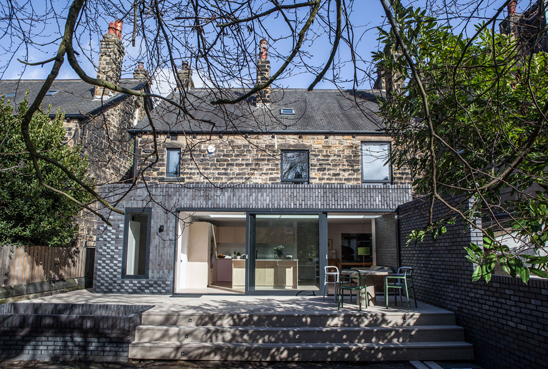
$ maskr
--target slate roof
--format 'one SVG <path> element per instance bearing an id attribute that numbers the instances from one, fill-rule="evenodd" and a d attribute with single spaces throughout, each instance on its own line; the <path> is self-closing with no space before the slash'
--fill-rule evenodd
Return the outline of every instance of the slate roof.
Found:
<path id="1" fill-rule="evenodd" d="M 45 111 L 51 103 L 50 117 L 55 115 L 59 106 L 61 111 L 65 112 L 65 116 L 83 119 L 98 114 L 102 111 L 124 99 L 127 95 L 119 93 L 116 94 L 109 99 L 94 99 L 94 87 L 81 80 L 65 80 L 55 80 L 49 91 L 56 90 L 60 91 L 51 96 L 45 96 L 42 105 Z M 29 91 L 28 100 L 30 105 L 36 96 L 45 80 L 0 80 L 0 96 L 5 94 L 16 93 L 14 97 L 5 96 L 5 102 L 9 99 L 15 111 L 24 97 L 27 90 Z M 144 87 L 144 83 L 137 79 L 121 79 L 120 86 L 139 90 Z"/>
<path id="2" fill-rule="evenodd" d="M 183 133 L 201 133 L 205 132 L 228 133 L 292 133 L 331 132 L 382 133 L 382 118 L 377 115 L 379 108 L 377 95 L 372 91 L 346 91 L 332 90 L 280 89 L 272 90 L 270 107 L 257 106 L 255 97 L 234 105 L 223 105 L 222 107 L 211 105 L 211 101 L 216 99 L 212 92 L 205 89 L 193 89 L 187 92 L 188 99 L 184 100 L 184 106 L 195 119 L 191 118 L 176 107 L 164 101 L 157 105 L 152 113 L 154 127 L 160 132 Z M 153 130 L 147 116 L 136 125 L 134 132 L 143 132 Z M 283 115 L 279 112 L 281 108 L 294 108 L 295 115 Z M 222 98 L 235 97 L 242 94 L 241 90 L 231 90 Z M 168 97 L 173 100 L 180 102 L 180 95 L 177 90 Z"/>

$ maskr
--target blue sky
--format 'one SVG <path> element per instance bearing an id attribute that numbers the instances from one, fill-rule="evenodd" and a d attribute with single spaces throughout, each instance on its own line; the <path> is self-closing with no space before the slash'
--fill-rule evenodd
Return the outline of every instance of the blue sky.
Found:
<path id="1" fill-rule="evenodd" d="M 384 24 L 384 13 L 379 0 L 356 0 L 350 16 L 351 22 L 355 25 L 354 34 L 360 56 L 364 59 L 364 67 L 370 60 L 371 52 L 380 48 L 377 39 L 378 33 L 376 27 Z M 44 66 L 23 66 L 16 58 L 26 59 L 26 50 L 21 48 L 13 55 L 16 45 L 9 43 L 8 37 L 4 37 L 0 42 L 0 65 L 9 66 L 1 70 L 3 79 L 15 79 L 21 77 L 28 79 L 44 79 L 50 71 L 51 63 Z M 321 67 L 329 56 L 330 46 L 327 40 L 324 36 L 313 42 L 308 42 L 303 45 L 303 50 L 309 53 L 310 59 L 317 67 Z M 302 71 L 278 81 L 278 84 L 284 87 L 305 88 L 314 80 L 313 74 Z M 52 20 L 45 26 L 38 25 L 37 31 L 39 34 L 34 41 L 43 42 L 55 40 L 59 35 L 63 25 L 59 25 Z M 335 62 L 342 67 L 340 71 L 342 79 L 351 79 L 353 75 L 353 68 L 348 62 L 350 54 L 348 48 L 343 45 L 337 55 Z M 55 54 L 58 45 L 57 41 L 52 44 L 29 50 L 29 61 L 34 62 L 50 58 Z M 280 36 L 284 32 L 279 20 L 271 17 L 264 23 L 272 37 Z M 132 47 L 129 41 L 130 24 L 123 29 L 126 55 L 136 58 L 139 52 L 138 47 Z M 84 44 L 82 48 L 93 51 L 92 56 L 97 63 L 99 46 L 97 37 L 90 39 L 83 39 Z M 59 74 L 59 79 L 77 78 L 76 74 L 66 61 Z M 488 16 L 494 14 L 494 9 L 502 4 L 503 0 L 486 2 L 483 15 Z M 91 76 L 95 77 L 96 73 L 91 62 L 81 55 L 79 59 L 84 70 Z M 274 45 L 281 54 L 287 54 L 291 48 L 290 41 L 283 41 Z M 68 14 L 67 1 L 54 2 L 55 9 L 61 14 Z M 272 73 L 281 66 L 283 60 L 275 57 L 275 53 L 271 53 Z M 107 33 L 108 21 L 113 19 L 106 17 L 97 21 L 103 33 Z M 44 11 L 45 1 L 41 0 L 32 2 L 37 12 Z M 124 76 L 131 77 L 131 72 L 134 66 L 129 64 L 128 57 L 126 59 Z M 173 79 L 168 69 L 159 74 L 159 79 Z M 329 82 L 322 82 L 315 88 L 334 88 L 333 84 Z M 161 86 L 159 92 L 164 93 L 169 92 L 170 87 L 161 83 L 157 83 Z M 312 37 L 319 29 L 317 22 L 312 27 L 310 31 Z M 526 8 L 529 2 L 519 2 L 518 7 Z M 200 86 L 199 78 L 195 78 L 195 83 Z M 366 88 L 370 87 L 365 83 L 359 87 Z M 352 87 L 349 82 L 342 87 Z M 46 9 L 48 13 L 53 9 Z"/>

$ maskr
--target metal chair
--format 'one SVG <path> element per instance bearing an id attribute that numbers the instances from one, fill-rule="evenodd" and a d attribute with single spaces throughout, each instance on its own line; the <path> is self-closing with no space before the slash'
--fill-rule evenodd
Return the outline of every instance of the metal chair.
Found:
<path id="1" fill-rule="evenodd" d="M 366 275 L 362 275 L 359 270 L 346 270 L 354 272 L 352 275 L 344 275 L 343 273 L 345 270 L 341 270 L 341 274 L 339 278 L 339 284 L 338 288 L 339 292 L 338 297 L 338 310 L 343 307 L 344 301 L 344 291 L 349 289 L 351 298 L 352 298 L 352 291 L 357 291 L 357 297 L 359 305 L 359 311 L 361 311 L 362 305 L 361 290 L 366 291 Z M 369 307 L 368 306 L 368 300 L 369 299 L 365 298 L 365 308 Z"/>
<path id="2" fill-rule="evenodd" d="M 324 300 L 328 290 L 328 285 L 333 283 L 334 287 L 334 299 L 335 303 L 337 300 L 337 296 L 339 280 L 339 269 L 335 266 L 325 266 L 324 269 L 324 289 L 323 298 Z M 333 281 L 330 280 L 330 277 L 332 277 Z"/>
<path id="3" fill-rule="evenodd" d="M 413 268 L 411 267 L 399 267 L 397 274 L 387 275 L 385 278 L 385 286 L 384 290 L 385 298 L 385 304 L 388 309 L 388 297 L 389 289 L 394 289 L 394 293 L 395 307 L 397 304 L 397 296 L 396 291 L 399 291 L 400 295 L 400 304 L 404 305 L 403 304 L 402 299 L 404 288 L 406 294 L 408 309 L 411 310 L 409 295 L 409 288 L 411 288 L 416 309 L 418 307 L 417 304 L 412 276 Z"/>

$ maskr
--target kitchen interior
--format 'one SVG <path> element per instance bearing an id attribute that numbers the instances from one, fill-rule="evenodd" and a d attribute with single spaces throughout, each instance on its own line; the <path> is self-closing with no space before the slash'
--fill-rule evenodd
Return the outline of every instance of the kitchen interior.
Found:
<path id="1" fill-rule="evenodd" d="M 214 289 L 218 292 L 244 293 L 245 289 L 246 259 L 246 214 L 242 212 L 192 212 L 186 221 L 189 237 L 186 273 L 188 277 L 186 288 L 190 290 L 198 288 Z M 307 216 L 281 216 L 263 216 L 270 219 L 257 219 L 255 236 L 256 240 L 255 285 L 252 289 L 259 290 L 281 289 L 288 290 L 317 290 L 319 286 L 319 271 L 318 238 L 311 239 L 310 235 L 318 234 L 316 223 L 318 219 L 299 219 Z M 340 269 L 362 266 L 366 267 L 373 264 L 374 256 L 374 215 L 330 213 L 328 217 L 328 265 L 336 266 Z M 307 254 L 302 253 L 307 247 Z"/>

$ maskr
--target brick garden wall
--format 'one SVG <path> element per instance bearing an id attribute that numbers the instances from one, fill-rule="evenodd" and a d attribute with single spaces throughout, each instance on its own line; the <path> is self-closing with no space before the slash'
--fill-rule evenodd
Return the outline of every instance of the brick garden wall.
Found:
<path id="1" fill-rule="evenodd" d="M 253 183 L 270 184 L 281 183 L 281 150 L 309 150 L 309 184 L 341 184 L 354 185 L 361 184 L 361 142 L 370 141 L 389 141 L 388 137 L 374 136 L 345 136 L 333 134 L 327 138 L 323 135 L 305 135 L 300 139 L 297 134 L 282 134 L 272 138 L 270 134 L 250 135 L 247 139 L 241 135 L 224 135 L 222 139 L 218 135 L 212 136 L 198 135 L 195 139 L 190 135 L 178 135 L 175 141 L 170 136 L 162 135 L 158 136 L 159 154 L 159 162 L 146 172 L 145 179 L 154 183 L 165 181 L 166 148 L 181 148 L 181 165 L 179 181 L 187 183 L 226 183 L 230 184 Z M 151 135 L 143 135 L 139 140 L 138 162 L 150 163 L 154 157 L 147 158 L 153 151 L 153 143 Z M 411 179 L 407 169 L 393 172 L 393 185 L 411 185 Z M 213 155 L 207 153 L 207 148 L 211 144 L 217 149 Z"/>
<path id="2" fill-rule="evenodd" d="M 494 276 L 489 285 L 483 281 L 471 282 L 473 266 L 465 257 L 466 253 L 463 248 L 473 242 L 481 244 L 481 235 L 465 229 L 462 223 L 448 227 L 448 232 L 435 243 L 428 237 L 415 248 L 402 245 L 401 252 L 401 264 L 415 267 L 414 278 L 418 300 L 456 312 L 457 324 L 464 327 L 466 341 L 473 344 L 477 363 L 485 369 L 519 368 L 538 369 L 547 367 L 548 347 L 548 280 L 532 279 L 527 286 L 519 280 L 514 280 L 506 276 Z M 419 199 L 399 207 L 400 231 L 400 240 L 404 245 L 406 237 L 412 230 L 426 225 L 428 218 L 427 205 Z M 443 207 L 438 205 L 434 210 L 437 217 L 446 211 Z"/>
<path id="3" fill-rule="evenodd" d="M 141 324 L 141 313 L 154 306 L 144 305 L 102 305 L 80 304 L 5 304 L 0 307 L 0 360 L 29 360 L 62 361 L 74 360 L 83 361 L 122 362 L 128 361 L 129 345 L 134 339 L 135 328 Z"/>

